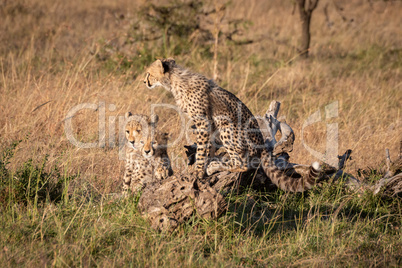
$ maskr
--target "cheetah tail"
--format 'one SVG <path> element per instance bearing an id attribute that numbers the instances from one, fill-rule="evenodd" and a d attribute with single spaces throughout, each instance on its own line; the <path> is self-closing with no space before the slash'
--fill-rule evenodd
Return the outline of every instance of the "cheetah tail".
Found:
<path id="1" fill-rule="evenodd" d="M 294 171 L 292 175 L 289 171 L 281 170 L 274 164 L 270 155 L 263 154 L 262 161 L 262 166 L 265 173 L 271 180 L 276 186 L 285 191 L 292 192 L 303 192 L 308 190 L 312 188 L 316 184 L 321 181 L 320 177 L 321 173 L 321 169 L 318 162 L 314 162 L 309 168 L 308 173 L 301 174 Z"/>

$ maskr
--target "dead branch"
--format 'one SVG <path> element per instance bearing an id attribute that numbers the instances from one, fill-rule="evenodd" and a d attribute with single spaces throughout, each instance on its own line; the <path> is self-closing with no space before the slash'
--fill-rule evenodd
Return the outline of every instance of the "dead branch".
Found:
<path id="1" fill-rule="evenodd" d="M 376 185 L 370 185 L 353 177 L 343 171 L 345 164 L 351 157 L 352 150 L 347 150 L 342 156 L 338 156 L 339 163 L 337 168 L 326 164 L 301 165 L 289 162 L 289 154 L 292 150 L 295 137 L 292 128 L 284 122 L 280 122 L 276 119 L 279 112 L 280 102 L 272 101 L 264 117 L 258 121 L 266 139 L 266 144 L 269 149 L 269 169 L 274 169 L 276 173 L 288 175 L 281 185 L 274 181 L 276 175 L 272 178 L 268 177 L 266 169 L 261 168 L 243 173 L 233 173 L 226 171 L 216 173 L 201 181 L 194 176 L 187 173 L 171 176 L 165 180 L 153 183 L 145 188 L 139 200 L 138 206 L 143 216 L 147 218 L 154 229 L 172 231 L 180 224 L 190 219 L 194 214 L 204 219 L 217 219 L 228 208 L 224 197 L 231 193 L 240 194 L 244 188 L 250 187 L 262 191 L 270 191 L 279 187 L 286 191 L 297 192 L 306 191 L 318 183 L 326 181 L 336 181 L 343 177 L 348 188 L 356 192 L 371 191 L 375 194 L 381 194 L 390 197 L 400 194 L 402 190 L 402 158 L 392 162 L 387 149 L 386 154 L 387 170 L 385 176 Z M 185 146 L 188 159 L 188 165 L 192 165 L 195 161 L 196 144 Z M 307 181 L 303 184 L 295 184 L 294 181 L 309 175 L 312 171 L 320 175 L 313 181 Z M 214 156 L 223 160 L 228 157 L 224 151 Z M 278 130 L 282 134 L 278 142 L 275 137 Z"/>
<path id="2" fill-rule="evenodd" d="M 383 178 L 375 185 L 371 189 L 375 195 L 381 193 L 386 196 L 390 196 L 392 197 L 397 195 L 402 192 L 402 173 L 399 174 L 394 176 L 390 178 L 386 178 L 386 177 Z"/>
<path id="3" fill-rule="evenodd" d="M 266 135 L 265 137 L 266 141 L 266 145 L 268 146 L 268 150 L 272 150 L 274 155 L 278 155 L 291 152 L 293 149 L 293 145 L 295 138 L 294 132 L 290 126 L 285 122 L 281 122 L 277 120 L 277 116 L 280 108 L 280 102 L 276 101 L 272 101 L 264 117 L 265 122 L 260 122 L 262 128 L 264 128 Z M 276 141 L 275 136 L 279 130 L 281 134 L 281 137 L 279 141 Z"/>
<path id="4" fill-rule="evenodd" d="M 279 128 L 280 133 L 281 131 L 281 139 L 276 143 L 273 151 L 274 155 L 278 155 L 284 153 L 288 153 L 292 151 L 293 149 L 293 145 L 295 138 L 294 132 L 293 131 L 289 125 L 285 122 L 281 122 Z"/>
<path id="5" fill-rule="evenodd" d="M 267 133 L 266 142 L 267 147 L 268 145 L 268 150 L 272 150 L 274 149 L 277 142 L 276 141 L 275 136 L 280 127 L 280 122 L 276 119 L 280 108 L 280 102 L 274 101 L 272 101 L 264 117 L 266 122 L 265 123 Z"/>
<path id="6" fill-rule="evenodd" d="M 347 160 L 351 159 L 351 157 L 352 149 L 351 151 L 350 149 L 346 151 L 344 155 L 340 156 L 338 156 L 339 162 L 338 169 L 341 170 L 343 169 Z"/>
<path id="7" fill-rule="evenodd" d="M 325 4 L 327 5 L 325 5 L 323 10 L 324 12 L 325 17 L 327 25 L 328 28 L 331 29 L 334 23 L 331 21 L 328 13 L 328 3 Z"/>
<path id="8" fill-rule="evenodd" d="M 384 177 L 378 181 L 375 185 L 371 186 L 365 185 L 365 189 L 373 192 L 374 196 L 380 194 L 383 196 L 393 197 L 402 193 L 402 159 L 400 158 L 394 162 L 392 162 L 390 156 L 389 151 L 390 150 L 386 149 L 386 169 Z"/>
<path id="9" fill-rule="evenodd" d="M 389 177 L 390 175 L 391 161 L 390 156 L 389 149 L 386 149 L 386 163 L 387 169 L 385 177 Z"/>
<path id="10" fill-rule="evenodd" d="M 226 209 L 226 202 L 221 194 L 216 191 L 207 184 L 203 184 L 193 176 L 187 174 L 178 176 L 174 175 L 163 181 L 148 185 L 144 190 L 139 200 L 138 207 L 144 217 L 148 219 L 151 223 L 151 227 L 156 230 L 171 231 L 175 229 L 178 225 L 188 220 L 192 215 L 196 214 L 205 219 L 217 219 Z"/>

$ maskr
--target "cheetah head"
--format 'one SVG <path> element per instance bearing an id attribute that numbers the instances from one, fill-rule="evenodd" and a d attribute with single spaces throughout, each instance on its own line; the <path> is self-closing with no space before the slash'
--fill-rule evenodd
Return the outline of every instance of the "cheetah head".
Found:
<path id="1" fill-rule="evenodd" d="M 169 59 L 159 59 L 154 62 L 148 67 L 144 81 L 144 82 L 149 89 L 152 89 L 158 86 L 163 86 L 163 81 L 166 80 L 165 75 L 175 64 L 175 60 L 171 58 L 167 58 Z"/>
<path id="2" fill-rule="evenodd" d="M 125 128 L 125 133 L 128 147 L 136 150 L 140 152 L 144 157 L 148 158 L 154 155 L 159 142 L 163 142 L 163 139 L 159 138 L 160 134 L 155 131 L 154 137 L 152 137 L 152 130 L 155 126 L 158 120 L 158 116 L 156 115 L 149 117 L 145 115 L 132 114 L 131 112 L 127 112 L 125 116 L 127 122 Z"/>

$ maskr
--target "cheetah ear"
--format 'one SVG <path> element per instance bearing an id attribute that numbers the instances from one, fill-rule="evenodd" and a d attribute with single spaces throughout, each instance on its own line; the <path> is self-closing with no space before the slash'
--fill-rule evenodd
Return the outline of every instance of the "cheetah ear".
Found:
<path id="1" fill-rule="evenodd" d="M 165 60 L 165 61 L 171 63 L 169 64 L 175 65 L 176 63 L 174 59 L 170 57 Z"/>
<path id="2" fill-rule="evenodd" d="M 162 60 L 162 61 L 165 73 L 166 72 L 167 72 L 174 68 L 174 67 L 176 64 L 175 60 L 172 58 L 168 58 L 164 60 Z"/>
<path id="3" fill-rule="evenodd" d="M 125 118 L 128 119 L 131 115 L 132 117 L 132 113 L 130 111 L 125 114 Z"/>
<path id="4" fill-rule="evenodd" d="M 159 118 L 157 114 L 151 114 L 150 118 L 150 122 L 154 124 L 156 124 L 159 120 Z"/>
<path id="5" fill-rule="evenodd" d="M 156 62 L 155 61 L 156 67 L 161 74 L 164 74 L 168 72 L 172 69 L 175 64 L 175 60 L 172 58 L 164 59 L 158 58 Z"/>
<path id="6" fill-rule="evenodd" d="M 156 65 L 156 67 L 160 73 L 160 74 L 164 74 L 165 73 L 165 69 L 163 63 L 161 59 L 157 59 L 155 63 Z"/>

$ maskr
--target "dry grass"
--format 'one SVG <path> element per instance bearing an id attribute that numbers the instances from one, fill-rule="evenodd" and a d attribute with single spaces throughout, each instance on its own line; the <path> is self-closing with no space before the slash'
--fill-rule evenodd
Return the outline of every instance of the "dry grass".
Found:
<path id="1" fill-rule="evenodd" d="M 262 115 L 274 99 L 282 102 L 281 113 L 296 132 L 295 147 L 290 159 L 294 162 L 306 164 L 316 160 L 303 146 L 302 140 L 317 151 L 325 152 L 325 123 L 339 123 L 339 155 L 349 148 L 354 150 L 354 158 L 347 170 L 354 174 L 358 168 L 378 165 L 384 158 L 384 149 L 389 148 L 393 158 L 398 155 L 402 132 L 401 110 L 402 98 L 402 16 L 402 4 L 398 1 L 376 2 L 372 8 L 366 1 L 335 1 L 344 8 L 343 15 L 348 19 L 344 22 L 330 1 L 321 1 L 313 15 L 311 56 L 309 60 L 288 62 L 297 55 L 299 29 L 297 12 L 293 15 L 291 1 L 250 1 L 236 0 L 228 7 L 226 17 L 247 19 L 252 22 L 243 37 L 263 40 L 240 47 L 221 41 L 218 52 L 218 64 L 219 84 L 234 93 L 256 114 Z M 143 69 L 123 69 L 118 63 L 110 67 L 98 59 L 104 43 L 120 48 L 134 61 L 157 52 L 140 50 L 142 44 L 122 45 L 139 6 L 145 1 L 104 0 L 100 1 L 59 1 L 19 0 L 0 3 L 0 81 L 0 145 L 5 146 L 16 140 L 22 139 L 10 164 L 13 168 L 30 158 L 40 162 L 48 154 L 50 165 L 56 165 L 67 174 L 80 174 L 81 179 L 89 181 L 100 194 L 119 191 L 124 162 L 118 159 L 118 147 L 83 149 L 73 146 L 65 137 L 64 120 L 69 110 L 77 104 L 105 102 L 106 106 L 106 118 L 122 116 L 127 111 L 149 114 L 150 104 L 166 103 L 175 104 L 172 96 L 163 89 L 147 90 L 142 83 Z M 84 110 L 73 118 L 74 132 L 81 141 L 89 142 L 98 140 L 98 111 Z M 174 56 L 177 62 L 212 77 L 214 60 L 199 55 L 196 43 L 189 53 Z M 306 128 L 302 138 L 301 133 L 303 122 L 315 111 L 320 110 L 324 118 L 324 106 L 336 100 L 339 106 L 339 116 Z M 177 136 L 179 119 L 173 112 L 159 109 L 161 127 Z M 187 142 L 183 141 L 169 151 L 174 162 L 181 163 L 184 152 L 181 146 Z M 296 265 L 322 265 L 320 257 L 312 257 Z M 329 18 L 335 24 L 330 30 L 327 26 L 323 8 L 328 4 Z M 115 105 L 115 109 L 109 110 L 109 104 Z M 179 163 L 174 169 L 184 168 Z"/>
<path id="2" fill-rule="evenodd" d="M 265 3 L 253 0 L 246 9 L 242 1 L 235 1 L 227 11 L 227 17 L 248 19 L 253 22 L 246 34 L 249 38 L 265 37 L 263 41 L 240 48 L 221 43 L 219 58 L 219 75 L 222 85 L 239 96 L 255 114 L 263 114 L 272 98 L 282 102 L 281 113 L 295 130 L 297 137 L 294 152 L 291 157 L 293 161 L 306 164 L 315 160 L 302 145 L 301 128 L 304 121 L 319 108 L 324 116 L 324 106 L 334 101 L 339 102 L 339 117 L 329 121 L 339 124 L 339 154 L 349 148 L 354 150 L 354 160 L 349 171 L 375 165 L 382 160 L 385 148 L 389 148 L 393 157 L 398 154 L 401 131 L 400 105 L 402 101 L 401 80 L 401 3 L 383 4 L 384 10 L 371 9 L 366 2 L 342 3 L 345 9 L 344 16 L 353 21 L 344 22 L 329 2 L 321 2 L 313 17 L 311 59 L 306 62 L 285 63 L 298 53 L 292 48 L 298 46 L 298 16 L 293 14 L 290 3 Z M 68 173 L 78 171 L 88 177 L 95 177 L 107 183 L 117 181 L 121 175 L 122 162 L 118 160 L 115 148 L 78 149 L 69 143 L 64 134 L 64 119 L 68 111 L 77 104 L 105 102 L 117 106 L 113 112 L 106 109 L 106 117 L 123 115 L 127 110 L 148 113 L 151 103 L 174 103 L 171 96 L 162 89 L 147 91 L 141 83 L 142 70 L 129 70 L 125 72 L 106 71 L 95 55 L 100 46 L 99 40 L 110 40 L 115 43 L 128 32 L 131 20 L 135 15 L 136 3 L 106 0 L 90 2 L 15 1 L 3 3 L 1 28 L 3 42 L 1 48 L 1 129 L 2 143 L 7 144 L 15 140 L 24 139 L 13 162 L 29 157 L 41 158 L 43 154 L 50 154 L 52 162 L 57 158 Z M 84 141 L 95 141 L 97 137 L 97 113 L 87 109 L 74 118 L 75 133 Z M 321 152 L 325 150 L 325 124 L 323 122 L 306 128 L 304 140 L 307 145 Z M 201 59 L 195 54 L 175 56 L 177 61 L 211 77 L 213 68 L 212 60 Z M 176 132 L 178 119 L 165 111 L 162 115 L 162 125 L 167 131 Z M 330 30 L 326 25 L 323 7 L 329 3 L 329 16 L 335 24 Z M 181 147 L 177 146 L 171 150 L 173 158 L 183 155 Z"/>

